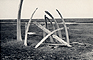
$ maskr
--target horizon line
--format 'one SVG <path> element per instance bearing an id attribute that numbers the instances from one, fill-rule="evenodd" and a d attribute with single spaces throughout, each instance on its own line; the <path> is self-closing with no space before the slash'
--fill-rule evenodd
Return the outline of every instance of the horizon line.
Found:
<path id="1" fill-rule="evenodd" d="M 93 19 L 93 17 L 88 17 L 90 18 L 62 18 L 65 19 Z M 11 19 L 18 19 L 16 18 L 0 18 L 0 20 L 4 20 Z M 43 18 L 32 18 L 35 19 L 45 19 Z M 20 18 L 23 19 L 30 19 L 28 18 Z M 54 18 L 57 19 L 62 19 L 60 18 Z M 51 18 L 50 17 L 50 19 L 51 19 Z"/>

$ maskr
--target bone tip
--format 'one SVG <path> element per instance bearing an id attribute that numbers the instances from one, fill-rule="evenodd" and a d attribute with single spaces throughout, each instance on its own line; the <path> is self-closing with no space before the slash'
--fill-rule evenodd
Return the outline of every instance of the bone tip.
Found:
<path id="1" fill-rule="evenodd" d="M 37 46 L 34 47 L 37 48 Z"/>
<path id="2" fill-rule="evenodd" d="M 36 9 L 38 9 L 37 7 Z"/>
<path id="3" fill-rule="evenodd" d="M 73 47 L 70 45 L 68 45 L 68 47 Z"/>
<path id="4" fill-rule="evenodd" d="M 58 11 L 57 8 L 56 11 Z"/>

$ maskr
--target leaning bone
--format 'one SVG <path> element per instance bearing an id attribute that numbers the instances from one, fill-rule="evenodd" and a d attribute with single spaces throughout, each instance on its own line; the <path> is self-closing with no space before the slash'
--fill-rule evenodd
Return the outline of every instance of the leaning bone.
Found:
<path id="1" fill-rule="evenodd" d="M 57 22 L 51 14 L 47 11 L 44 12 L 47 13 L 54 21 L 57 28 L 58 30 L 59 28 L 59 26 Z M 62 39 L 61 31 L 58 31 L 58 34 L 61 39 Z"/>
<path id="2" fill-rule="evenodd" d="M 30 24 L 32 20 L 32 18 L 38 8 L 36 8 L 32 15 L 31 16 L 31 17 L 26 28 L 25 35 L 24 45 L 27 46 L 27 35 L 29 28 Z"/>
<path id="3" fill-rule="evenodd" d="M 63 18 L 60 12 L 56 9 L 56 10 L 60 16 L 62 21 L 63 21 L 63 23 L 65 30 L 67 42 L 69 43 L 69 37 L 67 29 L 67 27 Z"/>
<path id="4" fill-rule="evenodd" d="M 51 33 L 51 31 L 50 31 L 43 26 L 41 25 L 37 22 L 33 22 L 34 24 L 44 31 L 49 34 L 50 33 Z M 69 47 L 71 47 L 71 45 L 70 45 L 66 42 L 60 38 L 56 35 L 53 34 L 54 35 L 52 35 L 54 39 L 58 40 L 60 43 L 64 43 L 65 44 Z M 35 47 L 36 48 L 46 39 L 44 39 L 40 41 Z M 50 35 L 51 35 L 51 34 L 50 34 Z"/>

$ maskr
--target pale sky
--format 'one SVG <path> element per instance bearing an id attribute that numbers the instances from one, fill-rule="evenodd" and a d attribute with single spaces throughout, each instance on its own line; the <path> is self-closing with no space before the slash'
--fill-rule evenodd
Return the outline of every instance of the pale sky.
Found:
<path id="1" fill-rule="evenodd" d="M 56 18 L 60 18 L 56 11 L 57 8 L 61 13 L 63 16 L 63 18 L 93 18 L 93 0 L 25 0 L 23 1 L 22 14 L 21 18 L 24 18 L 29 19 L 31 15 L 36 8 L 38 8 L 38 9 L 35 14 L 33 18 L 37 19 L 38 18 L 44 18 L 45 12 L 43 11 L 48 11 Z M 17 17 L 18 9 L 20 1 L 21 0 L 0 0 L 0 19 L 16 19 Z"/>

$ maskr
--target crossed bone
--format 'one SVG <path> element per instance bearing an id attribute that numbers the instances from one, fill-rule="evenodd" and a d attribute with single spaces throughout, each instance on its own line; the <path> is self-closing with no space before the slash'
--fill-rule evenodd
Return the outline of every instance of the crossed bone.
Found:
<path id="1" fill-rule="evenodd" d="M 63 43 L 66 44 L 68 47 L 71 47 L 71 45 L 69 45 L 69 43 L 66 42 L 57 36 L 57 35 L 54 35 L 53 33 L 54 33 L 55 31 L 62 30 L 63 28 L 57 29 L 57 30 L 55 30 L 52 32 L 44 27 L 45 27 L 40 24 L 38 22 L 33 22 L 36 26 L 38 26 L 40 29 L 42 29 L 44 32 L 48 33 L 48 35 L 44 38 L 35 47 L 36 48 L 41 45 L 40 44 L 42 44 L 51 34 L 54 39 L 58 40 L 60 43 Z M 53 34 L 53 35 L 52 34 Z"/>

